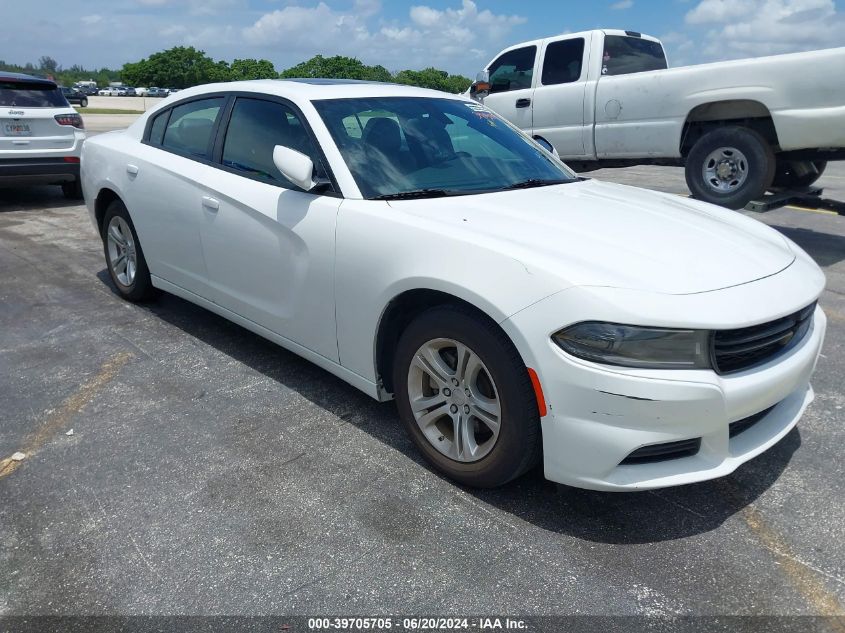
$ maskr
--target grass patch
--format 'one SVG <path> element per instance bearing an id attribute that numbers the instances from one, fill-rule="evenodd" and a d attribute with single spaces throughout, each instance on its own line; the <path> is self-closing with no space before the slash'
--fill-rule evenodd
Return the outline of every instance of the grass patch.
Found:
<path id="1" fill-rule="evenodd" d="M 87 107 L 83 108 L 79 107 L 74 107 L 80 114 L 130 114 L 139 115 L 144 113 L 144 111 L 136 110 L 110 109 L 111 108 L 93 108 Z"/>

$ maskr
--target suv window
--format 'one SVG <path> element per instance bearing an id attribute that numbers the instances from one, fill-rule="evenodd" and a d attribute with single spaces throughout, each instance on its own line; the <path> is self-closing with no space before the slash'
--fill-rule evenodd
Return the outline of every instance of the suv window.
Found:
<path id="1" fill-rule="evenodd" d="M 235 103 L 225 137 L 222 159 L 223 165 L 241 172 L 247 175 L 288 188 L 295 188 L 293 184 L 286 180 L 277 169 L 273 160 L 273 151 L 276 145 L 281 145 L 296 150 L 310 157 L 315 165 L 315 170 L 319 173 L 321 164 L 314 146 L 298 116 L 291 109 L 282 103 L 258 99 L 239 97 Z"/>
<path id="2" fill-rule="evenodd" d="M 545 52 L 541 80 L 543 85 L 552 85 L 575 82 L 579 80 L 581 76 L 585 42 L 583 38 L 577 38 L 553 42 L 547 45 Z"/>
<path id="3" fill-rule="evenodd" d="M 667 69 L 667 64 L 663 48 L 659 42 L 633 37 L 609 35 L 605 37 L 605 46 L 603 55 L 602 70 L 602 75 L 621 75 L 656 70 Z"/>
<path id="4" fill-rule="evenodd" d="M 70 107 L 61 91 L 57 86 L 51 83 L 25 82 L 2 80 L 0 84 L 0 107 L 42 107 L 46 108 L 59 107 Z"/>
<path id="5" fill-rule="evenodd" d="M 514 90 L 530 88 L 532 84 L 533 72 L 536 56 L 537 46 L 530 46 L 506 52 L 493 62 L 488 69 L 491 87 L 491 93 L 512 91 Z"/>
<path id="6" fill-rule="evenodd" d="M 212 98 L 197 100 L 173 107 L 163 136 L 162 147 L 178 152 L 202 158 L 209 158 L 211 136 L 215 122 L 224 103 L 224 97 L 212 97 Z"/>

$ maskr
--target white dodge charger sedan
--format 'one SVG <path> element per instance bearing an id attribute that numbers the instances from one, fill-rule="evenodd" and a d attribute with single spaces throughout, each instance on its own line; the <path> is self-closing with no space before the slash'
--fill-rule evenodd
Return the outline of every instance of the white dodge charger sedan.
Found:
<path id="1" fill-rule="evenodd" d="M 463 484 L 486 487 L 504 484 L 542 460 L 547 479 L 577 487 L 621 491 L 671 486 L 723 476 L 776 443 L 794 427 L 813 397 L 810 381 L 822 344 L 827 319 L 816 303 L 825 283 L 822 272 L 803 250 L 777 232 L 739 214 L 692 200 L 577 177 L 551 154 L 482 105 L 464 98 L 406 86 L 330 80 L 272 80 L 206 85 L 179 92 L 144 114 L 127 130 L 100 135 L 85 143 L 82 158 L 83 191 L 94 225 L 102 238 L 109 273 L 120 293 L 131 302 L 149 299 L 157 289 L 183 297 L 299 354 L 379 400 L 396 398 L 399 414 L 414 442 L 435 468 Z"/>

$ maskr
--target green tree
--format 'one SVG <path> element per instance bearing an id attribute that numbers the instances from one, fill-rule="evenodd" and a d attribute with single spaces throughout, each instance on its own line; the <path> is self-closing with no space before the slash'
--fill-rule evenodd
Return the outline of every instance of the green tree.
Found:
<path id="1" fill-rule="evenodd" d="M 189 47 L 178 46 L 152 55 L 137 62 L 124 64 L 121 74 L 123 80 L 132 85 L 141 85 L 184 88 L 205 83 L 230 80 L 230 68 L 225 61 L 215 62 L 202 51 Z"/>
<path id="2" fill-rule="evenodd" d="M 241 80 L 270 79 L 278 78 L 278 74 L 272 62 L 265 59 L 258 60 L 249 58 L 247 59 L 235 59 L 229 67 L 230 73 L 230 79 L 234 81 Z"/>
<path id="3" fill-rule="evenodd" d="M 392 76 L 386 68 L 380 65 L 372 66 L 366 65 L 358 59 L 342 56 L 325 57 L 318 55 L 306 61 L 280 72 L 280 78 L 318 78 L 351 79 L 388 82 L 392 80 Z"/>
<path id="4" fill-rule="evenodd" d="M 60 69 L 56 60 L 49 56 L 43 56 L 39 58 L 39 69 L 51 73 L 55 73 Z"/>
<path id="5" fill-rule="evenodd" d="M 395 75 L 394 80 L 398 83 L 426 88 L 452 93 L 458 93 L 466 91 L 472 82 L 469 78 L 458 75 L 451 75 L 445 71 L 430 67 L 419 71 L 411 70 L 402 70 Z"/>

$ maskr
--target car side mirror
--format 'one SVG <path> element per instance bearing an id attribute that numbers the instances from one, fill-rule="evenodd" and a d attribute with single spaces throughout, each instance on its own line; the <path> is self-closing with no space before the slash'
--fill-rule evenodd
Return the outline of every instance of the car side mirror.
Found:
<path id="1" fill-rule="evenodd" d="M 541 137 L 534 137 L 534 141 L 543 149 L 557 158 L 560 158 L 557 152 L 551 143 L 545 139 Z"/>
<path id="2" fill-rule="evenodd" d="M 489 74 L 488 70 L 484 70 L 479 73 L 470 88 L 470 97 L 478 101 L 483 100 L 490 92 L 491 87 Z"/>
<path id="3" fill-rule="evenodd" d="M 275 165 L 284 177 L 294 184 L 306 191 L 311 191 L 319 183 L 314 178 L 314 163 L 308 156 L 300 152 L 284 146 L 276 145 L 273 151 L 273 160 Z"/>

